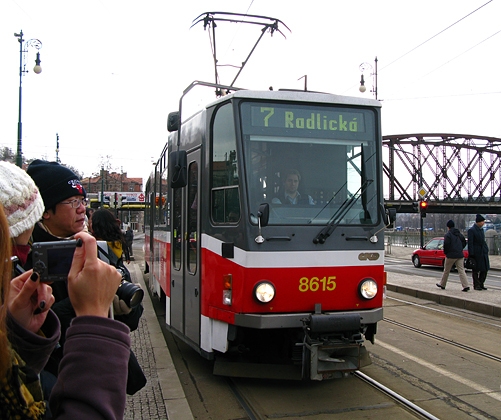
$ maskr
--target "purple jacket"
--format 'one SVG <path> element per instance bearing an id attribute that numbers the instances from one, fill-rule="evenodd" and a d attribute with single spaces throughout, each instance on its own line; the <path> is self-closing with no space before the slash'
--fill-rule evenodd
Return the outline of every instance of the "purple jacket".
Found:
<path id="1" fill-rule="evenodd" d="M 53 416 L 58 419 L 122 419 L 124 414 L 126 401 L 126 386 L 128 371 L 128 363 L 130 352 L 130 343 L 129 328 L 121 322 L 106 318 L 87 316 L 74 318 L 67 332 L 63 358 L 60 362 L 58 380 L 52 391 L 50 399 L 50 405 Z"/>
<path id="2" fill-rule="evenodd" d="M 7 327 L 9 340 L 13 348 L 17 352 L 24 362 L 38 374 L 42 370 L 58 342 L 60 335 L 60 324 L 58 318 L 51 309 L 48 313 L 46 320 L 41 329 L 44 335 L 35 334 L 23 328 L 17 322 L 8 312 L 7 315 Z"/>

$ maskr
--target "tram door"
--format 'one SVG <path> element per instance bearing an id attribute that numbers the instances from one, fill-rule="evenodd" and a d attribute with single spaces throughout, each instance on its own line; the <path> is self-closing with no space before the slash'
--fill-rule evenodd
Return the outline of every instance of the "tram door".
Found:
<path id="1" fill-rule="evenodd" d="M 200 345 L 200 234 L 200 208 L 199 203 L 200 149 L 188 154 L 188 177 L 186 187 L 173 190 L 172 236 L 171 281 L 170 325 L 196 344 Z"/>

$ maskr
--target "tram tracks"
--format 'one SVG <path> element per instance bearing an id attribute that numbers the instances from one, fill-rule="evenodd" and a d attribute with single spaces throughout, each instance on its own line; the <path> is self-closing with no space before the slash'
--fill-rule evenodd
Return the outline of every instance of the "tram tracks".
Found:
<path id="1" fill-rule="evenodd" d="M 236 399 L 239 403 L 244 411 L 247 415 L 250 420 L 263 420 L 267 418 L 261 415 L 254 405 L 239 388 L 237 383 L 234 378 L 226 377 L 228 386 L 231 391 Z"/>
<path id="2" fill-rule="evenodd" d="M 400 394 L 372 378 L 368 375 L 359 371 L 355 371 L 352 376 L 363 382 L 371 388 L 375 389 L 395 404 L 395 408 L 402 410 L 409 413 L 418 419 L 433 420 L 439 419 L 435 416 L 412 402 Z M 249 398 L 247 394 L 239 385 L 239 380 L 236 378 L 226 378 L 228 386 L 237 401 L 238 401 L 249 420 L 264 420 L 275 417 L 270 413 L 264 413 L 262 408 L 260 408 L 258 403 Z M 366 410 L 371 408 L 361 409 L 358 401 L 356 406 L 352 408 L 346 407 L 339 407 L 339 411 L 327 407 L 323 408 L 318 406 L 312 407 L 316 415 L 353 412 L 353 419 L 359 418 L 357 413 L 360 413 L 361 418 L 366 418 Z M 389 402 L 382 401 L 379 406 L 388 406 Z M 293 416 L 295 415 L 292 411 L 289 415 Z M 338 381 L 343 381 L 346 379 L 338 379 Z M 360 401 L 363 401 L 363 397 L 360 397 Z M 309 418 L 309 415 L 304 416 Z"/>
<path id="3" fill-rule="evenodd" d="M 388 396 L 394 400 L 414 415 L 419 418 L 430 420 L 438 420 L 438 418 L 425 410 L 418 406 L 399 394 L 377 381 L 365 374 L 359 371 L 355 371 L 353 375 L 365 382 Z"/>
<path id="4" fill-rule="evenodd" d="M 499 362 L 501 362 L 501 357 L 496 356 L 488 353 L 481 350 L 476 349 L 472 347 L 438 335 L 431 333 L 425 331 L 402 323 L 394 320 L 389 319 L 385 317 L 383 320 L 384 321 L 408 330 L 425 336 L 448 344 L 455 347 L 462 349 L 483 357 Z"/>

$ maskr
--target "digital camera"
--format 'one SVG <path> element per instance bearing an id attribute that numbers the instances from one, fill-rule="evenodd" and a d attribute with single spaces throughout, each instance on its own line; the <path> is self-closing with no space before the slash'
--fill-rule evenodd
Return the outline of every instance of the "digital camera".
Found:
<path id="1" fill-rule="evenodd" d="M 46 242 L 39 242 L 33 243 L 32 248 L 33 269 L 39 274 L 41 282 L 46 282 L 63 281 L 67 280 L 68 275 L 72 262 L 75 249 L 83 244 L 79 238 L 78 240 L 70 240 Z M 144 295 L 144 291 L 138 286 L 126 280 L 125 271 L 121 268 L 117 266 L 117 270 L 121 276 L 122 280 L 117 292 L 119 299 L 124 301 L 132 310 L 142 302 Z M 98 253 L 99 257 L 102 254 Z"/>
<path id="2" fill-rule="evenodd" d="M 82 240 L 66 240 L 64 241 L 38 242 L 33 243 L 32 248 L 32 253 L 33 269 L 39 274 L 41 282 L 46 282 L 63 281 L 67 280 L 68 274 L 72 263 L 74 251 L 77 246 L 81 246 Z"/>

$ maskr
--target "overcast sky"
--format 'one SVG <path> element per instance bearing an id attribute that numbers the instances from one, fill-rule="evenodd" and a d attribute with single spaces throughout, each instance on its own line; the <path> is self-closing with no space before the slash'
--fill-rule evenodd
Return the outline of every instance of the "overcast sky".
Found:
<path id="1" fill-rule="evenodd" d="M 230 1 L 108 0 L 1 0 L 0 5 L 0 48 L 2 59 L 0 70 L 0 146 L 17 150 L 17 135 L 19 80 L 19 44 L 13 34 L 23 29 L 25 41 L 35 37 L 44 44 L 40 51 L 43 71 L 39 76 L 32 71 L 37 49 L 29 48 L 26 62 L 29 73 L 23 77 L 22 115 L 23 129 L 23 152 L 26 158 L 56 159 L 56 132 L 60 139 L 59 157 L 62 162 L 76 167 L 86 176 L 99 171 L 103 158 L 110 155 L 112 169 L 125 172 L 131 177 L 147 177 L 166 142 L 166 114 L 177 109 L 181 92 L 194 80 L 215 81 L 208 32 L 199 24 L 190 29 L 193 19 L 208 10 L 262 15 L 280 19 L 292 32 L 281 26 L 286 37 L 265 35 L 234 86 L 257 89 L 304 88 L 302 76 L 307 75 L 308 89 L 346 95 L 371 96 L 372 80 L 370 68 L 365 74 L 367 92 L 359 93 L 360 65 L 365 62 L 374 67 L 374 57 L 378 57 L 378 97 L 383 103 L 383 135 L 436 132 L 501 137 L 500 107 L 501 93 L 501 0 L 424 0 L 418 1 L 374 0 L 234 0 Z M 243 61 L 260 34 L 259 26 L 219 23 L 216 32 L 219 64 L 238 64 Z M 192 105 L 201 105 L 215 98 L 213 91 L 197 89 Z M 230 84 L 236 72 L 235 68 L 225 68 L 220 82 Z"/>

